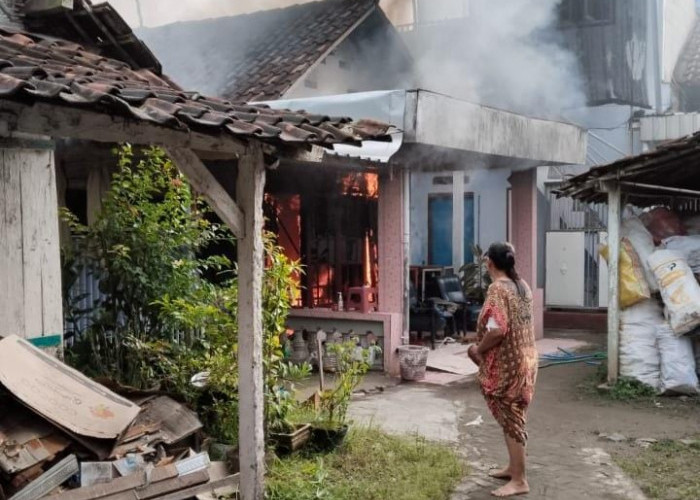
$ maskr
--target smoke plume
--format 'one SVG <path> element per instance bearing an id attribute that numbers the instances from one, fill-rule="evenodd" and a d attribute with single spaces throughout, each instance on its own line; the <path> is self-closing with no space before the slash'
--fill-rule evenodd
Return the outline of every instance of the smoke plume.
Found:
<path id="1" fill-rule="evenodd" d="M 312 0 L 108 0 L 132 26 L 138 27 L 141 21 L 138 14 L 138 6 L 140 2 L 144 26 L 157 26 L 182 21 L 197 20 L 235 15 L 274 8 L 283 8 L 296 4 L 305 3 Z"/>
<path id="2" fill-rule="evenodd" d="M 416 71 L 420 87 L 468 100 L 521 113 L 545 117 L 558 117 L 564 109 L 583 106 L 585 102 L 575 56 L 561 46 L 556 27 L 559 0 L 471 0 L 466 18 L 451 22 L 448 28 L 444 23 L 422 26 L 419 12 L 419 27 L 405 36 L 416 58 Z"/>

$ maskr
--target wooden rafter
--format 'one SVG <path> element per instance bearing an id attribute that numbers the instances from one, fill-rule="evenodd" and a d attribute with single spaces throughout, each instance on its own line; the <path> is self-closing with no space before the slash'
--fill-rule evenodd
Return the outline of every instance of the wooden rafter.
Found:
<path id="1" fill-rule="evenodd" d="M 245 233 L 244 215 L 236 203 L 216 179 L 206 166 L 192 150 L 184 148 L 166 148 L 166 151 L 181 172 L 185 175 L 196 190 L 203 195 L 223 222 L 230 228 L 236 237 L 243 238 Z"/>

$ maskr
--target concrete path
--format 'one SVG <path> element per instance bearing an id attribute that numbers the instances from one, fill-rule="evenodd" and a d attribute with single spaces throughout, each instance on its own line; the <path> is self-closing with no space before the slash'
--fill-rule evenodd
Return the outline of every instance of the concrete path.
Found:
<path id="1" fill-rule="evenodd" d="M 576 385 L 590 368 L 567 366 L 542 370 L 535 402 L 530 415 L 529 475 L 532 491 L 526 498 L 561 500 L 595 499 L 644 500 L 644 495 L 612 462 L 595 430 L 618 432 L 619 415 L 606 415 L 607 409 L 579 401 Z M 507 455 L 500 428 L 488 412 L 475 381 L 444 386 L 427 384 L 404 384 L 388 389 L 381 395 L 364 397 L 353 402 L 349 413 L 356 422 L 380 427 L 389 432 L 403 434 L 417 434 L 453 445 L 471 466 L 471 474 L 459 486 L 451 500 L 476 500 L 492 498 L 489 493 L 503 483 L 489 479 L 488 472 L 491 468 L 505 464 Z"/>

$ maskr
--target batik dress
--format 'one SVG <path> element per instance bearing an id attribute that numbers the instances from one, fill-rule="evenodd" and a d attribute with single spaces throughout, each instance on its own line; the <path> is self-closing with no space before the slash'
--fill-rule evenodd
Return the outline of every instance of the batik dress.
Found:
<path id="1" fill-rule="evenodd" d="M 478 379 L 484 396 L 491 412 L 506 434 L 524 445 L 528 437 L 525 429 L 527 410 L 533 398 L 538 366 L 538 356 L 535 344 L 533 318 L 532 294 L 526 282 L 520 281 L 520 292 L 513 281 L 500 280 L 493 283 L 490 287 L 478 321 L 477 330 L 479 343 L 488 332 L 487 324 L 491 318 L 505 335 L 501 343 L 484 354 L 484 360 L 479 369 Z"/>

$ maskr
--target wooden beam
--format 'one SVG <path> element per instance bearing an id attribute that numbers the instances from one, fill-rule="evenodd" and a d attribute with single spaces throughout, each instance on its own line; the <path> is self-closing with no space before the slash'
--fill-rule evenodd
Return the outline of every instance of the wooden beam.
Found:
<path id="1" fill-rule="evenodd" d="M 618 381 L 619 362 L 620 296 L 619 279 L 621 208 L 621 189 L 618 182 L 607 183 L 605 187 L 608 194 L 608 267 L 609 275 L 608 280 L 609 286 L 608 303 L 608 383 L 611 387 Z"/>
<path id="2" fill-rule="evenodd" d="M 225 224 L 231 229 L 236 237 L 243 238 L 245 234 L 244 216 L 237 204 L 193 151 L 185 148 L 166 148 L 167 152 L 178 168 L 188 179 L 196 190 L 202 194 Z"/>
<path id="3" fill-rule="evenodd" d="M 187 500 L 205 493 L 211 493 L 212 497 L 215 497 L 216 490 L 228 488 L 234 488 L 238 486 L 239 482 L 239 474 L 234 474 L 222 479 L 216 480 L 197 486 L 178 491 L 167 495 L 154 498 L 153 500 Z"/>
<path id="4" fill-rule="evenodd" d="M 263 202 L 265 178 L 265 168 L 262 151 L 259 145 L 251 144 L 248 153 L 240 158 L 238 170 L 237 198 L 245 215 L 245 236 L 238 241 L 238 355 L 239 377 L 239 448 L 241 492 L 243 500 L 262 500 L 264 495 L 264 425 L 263 360 L 262 287 L 264 259 L 263 236 Z"/>
<path id="5" fill-rule="evenodd" d="M 177 130 L 158 125 L 154 123 L 82 109 L 39 103 L 28 105 L 4 100 L 0 100 L 0 131 L 21 132 L 44 135 L 56 138 L 79 139 L 109 143 L 126 143 L 148 145 L 156 145 L 237 154 L 245 152 L 246 144 L 232 136 L 224 134 L 218 135 L 208 135 L 186 130 Z"/>

